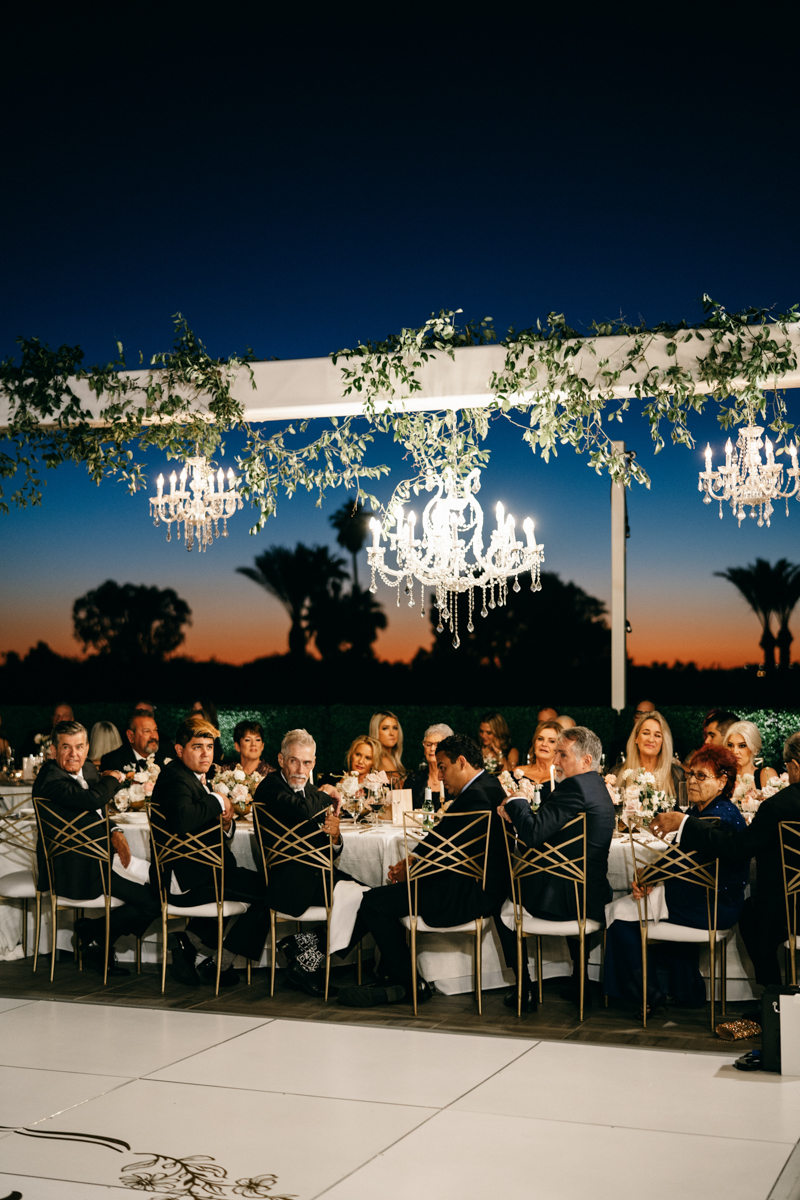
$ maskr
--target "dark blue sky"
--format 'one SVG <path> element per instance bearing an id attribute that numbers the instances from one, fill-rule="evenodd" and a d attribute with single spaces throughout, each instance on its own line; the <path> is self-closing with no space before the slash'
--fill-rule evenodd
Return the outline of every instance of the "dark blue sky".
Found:
<path id="1" fill-rule="evenodd" d="M 556 309 L 579 328 L 596 318 L 697 319 L 703 291 L 734 309 L 748 304 L 786 307 L 800 298 L 796 90 L 797 9 L 739 20 L 730 6 L 506 7 L 498 17 L 484 9 L 358 6 L 276 13 L 275 6 L 235 5 L 223 9 L 122 3 L 111 8 L 19 10 L 7 19 L 2 102 L 7 134 L 3 164 L 0 355 L 11 355 L 16 334 L 82 345 L 89 361 L 107 361 L 122 340 L 132 365 L 171 343 L 171 314 L 181 310 L 214 354 L 252 346 L 258 356 L 314 356 L 420 322 L 442 306 L 521 328 Z M 74 469 L 51 478 L 43 510 L 0 518 L 8 573 L 0 594 L 1 648 L 23 649 L 38 636 L 69 650 L 69 609 L 75 596 L 107 577 L 175 585 L 196 611 L 189 651 L 251 658 L 285 639 L 285 621 L 233 570 L 270 542 L 327 541 L 327 514 L 342 501 L 338 492 L 320 514 L 304 497 L 288 502 L 257 541 L 247 539 L 244 513 L 235 539 L 192 562 L 147 525 L 144 504 L 109 484 L 98 492 Z M 643 523 L 631 550 L 632 649 L 636 656 L 738 661 L 755 656 L 753 624 L 712 571 L 762 556 L 797 558 L 800 505 L 788 521 L 780 511 L 770 531 L 741 530 L 701 505 L 695 489 L 700 455 L 677 449 L 649 463 L 655 489 L 630 501 Z M 538 515 L 551 567 L 607 598 L 607 485 L 568 452 L 547 467 L 498 434 L 497 457 L 483 487 L 487 502 L 503 496 L 517 516 Z M 68 555 L 61 535 L 72 513 L 81 518 L 81 552 Z M 390 658 L 410 641 L 396 621 L 383 650 Z M 632 421 L 623 433 L 649 455 L 642 428 Z M 231 648 L 244 627 L 252 634 L 253 654 Z"/>

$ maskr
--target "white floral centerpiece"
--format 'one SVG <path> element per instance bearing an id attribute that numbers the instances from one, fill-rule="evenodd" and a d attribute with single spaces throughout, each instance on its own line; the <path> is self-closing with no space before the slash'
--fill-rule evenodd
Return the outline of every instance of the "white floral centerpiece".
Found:
<path id="1" fill-rule="evenodd" d="M 496 775 L 500 774 L 501 762 L 494 754 L 484 755 L 483 762 L 484 769 L 487 773 Z"/>
<path id="2" fill-rule="evenodd" d="M 538 809 L 541 801 L 541 786 L 528 778 L 522 773 L 521 769 L 517 768 L 513 775 L 508 771 L 504 771 L 497 777 L 508 796 L 522 794 L 528 801 L 530 806 L 535 813 Z"/>
<path id="3" fill-rule="evenodd" d="M 345 802 L 354 800 L 357 796 L 363 796 L 364 790 L 359 780 L 358 773 L 354 771 L 344 774 L 337 782 L 336 787 Z"/>
<path id="4" fill-rule="evenodd" d="M 161 768 L 155 761 L 154 756 L 150 755 L 145 761 L 143 766 L 140 762 L 130 764 L 122 770 L 129 780 L 128 786 L 115 793 L 114 802 L 119 811 L 125 811 L 128 807 L 141 809 L 151 796 Z M 165 765 L 171 760 L 165 758 Z"/>
<path id="5" fill-rule="evenodd" d="M 235 767 L 226 770 L 218 771 L 210 784 L 215 793 L 230 798 L 231 802 L 240 814 L 244 814 L 250 805 L 257 789 L 263 778 L 257 771 L 248 775 L 241 767 Z"/>
<path id="6" fill-rule="evenodd" d="M 671 810 L 675 807 L 676 799 L 664 791 L 656 788 L 656 780 L 652 772 L 630 768 L 622 773 L 618 778 L 619 791 L 623 806 L 623 812 L 629 822 L 639 820 L 643 822 L 648 821 L 657 813 Z"/>
<path id="7" fill-rule="evenodd" d="M 52 738 L 50 733 L 39 733 L 34 736 L 34 743 L 39 747 L 39 754 L 44 761 L 54 756 L 54 749 L 52 745 Z"/>
<path id="8" fill-rule="evenodd" d="M 766 800 L 777 794 L 777 793 L 790 785 L 788 773 L 784 772 L 782 774 L 770 779 L 760 791 L 761 800 Z"/>
<path id="9" fill-rule="evenodd" d="M 738 778 L 731 798 L 733 803 L 744 813 L 754 813 L 758 808 L 761 797 L 758 791 L 753 774 L 744 774 Z"/>

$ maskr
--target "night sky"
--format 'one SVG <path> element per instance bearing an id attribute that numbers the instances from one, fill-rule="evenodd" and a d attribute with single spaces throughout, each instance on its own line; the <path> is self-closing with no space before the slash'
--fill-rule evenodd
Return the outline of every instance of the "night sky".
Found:
<path id="1" fill-rule="evenodd" d="M 754 304 L 784 310 L 800 299 L 796 86 L 797 6 L 738 21 L 731 6 L 614 6 L 451 8 L 340 5 L 288 15 L 271 6 L 126 5 L 28 8 L 5 17 L 0 355 L 12 355 L 17 334 L 84 346 L 87 362 L 108 361 L 120 339 L 132 365 L 171 344 L 171 316 L 180 310 L 214 355 L 252 347 L 257 357 L 313 357 L 415 324 L 443 306 L 521 329 L 555 309 L 581 330 L 594 319 L 698 319 L 704 291 L 732 309 Z M 262 534 L 250 539 L 246 510 L 206 555 L 189 554 L 149 521 L 146 499 L 110 482 L 97 489 L 77 467 L 50 472 L 43 507 L 1 517 L 0 650 L 24 651 L 40 638 L 62 653 L 78 653 L 69 621 L 73 599 L 107 579 L 174 587 L 195 613 L 185 650 L 196 657 L 241 661 L 285 649 L 288 623 L 278 605 L 234 570 L 271 543 L 334 542 L 327 517 L 344 499 L 336 490 L 319 510 L 306 495 L 284 500 Z M 629 648 L 635 660 L 736 664 L 757 658 L 758 624 L 732 587 L 712 573 L 762 557 L 800 561 L 800 504 L 778 509 L 768 531 L 703 505 L 696 485 L 706 439 L 720 452 L 724 441 L 710 411 L 695 423 L 696 451 L 669 447 L 654 459 L 644 423 L 634 416 L 619 430 L 652 474 L 652 491 L 635 486 L 629 502 Z M 546 465 L 498 424 L 481 495 L 486 510 L 501 498 L 518 520 L 533 515 L 549 568 L 609 600 L 609 485 L 567 447 Z M 377 647 L 381 658 L 407 657 L 430 640 L 429 627 L 381 589 L 391 620 Z M 395 447 L 380 443 L 373 458 L 404 470 Z M 153 479 L 166 460 L 150 456 Z"/>

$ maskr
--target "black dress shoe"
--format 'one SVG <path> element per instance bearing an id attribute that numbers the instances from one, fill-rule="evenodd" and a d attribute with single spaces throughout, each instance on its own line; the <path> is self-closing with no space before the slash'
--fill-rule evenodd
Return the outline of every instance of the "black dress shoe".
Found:
<path id="1" fill-rule="evenodd" d="M 87 946 L 104 940 L 105 926 L 103 920 L 94 920 L 86 917 L 74 919 L 74 933 L 81 946 Z"/>
<path id="2" fill-rule="evenodd" d="M 201 981 L 195 966 L 196 950 L 185 933 L 179 933 L 174 935 L 177 945 L 172 947 L 172 960 L 168 967 L 171 978 L 187 986 L 197 986 Z"/>
<path id="3" fill-rule="evenodd" d="M 410 989 L 395 983 L 389 983 L 385 985 L 355 985 L 339 989 L 337 1001 L 344 1006 L 357 1008 L 400 1003 L 412 1003 Z M 425 1003 L 433 997 L 433 991 L 425 979 L 417 978 L 417 1004 Z"/>
<path id="4" fill-rule="evenodd" d="M 196 970 L 201 982 L 216 987 L 216 962 L 211 959 L 205 959 Z M 232 965 L 220 972 L 220 987 L 234 987 L 240 982 L 239 974 Z"/>
<path id="5" fill-rule="evenodd" d="M 284 980 L 291 989 L 301 991 L 315 998 L 324 998 L 325 994 L 324 982 L 320 983 L 316 972 L 307 971 L 293 959 L 288 964 L 283 973 Z"/>
<path id="6" fill-rule="evenodd" d="M 521 1012 L 534 1012 L 538 1011 L 538 999 L 530 986 L 529 988 L 523 988 Z M 515 987 L 508 993 L 503 1002 L 506 1007 L 513 1010 L 517 1010 L 518 996 L 517 988 Z"/>
<path id="7" fill-rule="evenodd" d="M 82 943 L 81 955 L 83 964 L 103 975 L 104 971 L 103 949 L 93 942 L 86 945 Z M 130 971 L 117 963 L 113 949 L 109 951 L 107 977 L 115 977 L 130 976 Z"/>

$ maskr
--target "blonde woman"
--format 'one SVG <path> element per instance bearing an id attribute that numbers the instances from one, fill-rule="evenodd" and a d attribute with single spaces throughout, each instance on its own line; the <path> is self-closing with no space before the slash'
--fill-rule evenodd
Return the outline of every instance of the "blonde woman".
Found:
<path id="1" fill-rule="evenodd" d="M 369 735 L 360 735 L 353 740 L 345 756 L 345 769 L 351 773 L 355 772 L 358 778 L 359 784 L 362 788 L 367 775 L 380 770 L 380 764 L 382 756 L 382 748 L 380 743 L 373 737 Z"/>
<path id="2" fill-rule="evenodd" d="M 510 732 L 506 721 L 499 712 L 488 712 L 481 717 L 479 725 L 479 743 L 481 747 L 486 770 L 496 774 L 506 771 L 512 771 L 519 764 L 519 753 L 517 749 L 510 746 Z M 497 763 L 496 769 L 488 764 Z"/>
<path id="3" fill-rule="evenodd" d="M 375 769 L 384 771 L 389 775 L 398 775 L 403 777 L 408 773 L 402 762 L 403 742 L 402 728 L 396 715 L 389 711 L 380 711 L 373 714 L 370 721 L 369 735 L 378 741 L 381 747 L 381 758 Z"/>
<path id="4" fill-rule="evenodd" d="M 530 748 L 527 755 L 527 765 L 516 769 L 515 774 L 519 776 L 520 772 L 527 778 L 540 785 L 542 801 L 548 797 L 551 791 L 551 770 L 555 762 L 555 747 L 563 728 L 557 720 L 547 720 L 539 723 L 534 731 Z"/>
<path id="5" fill-rule="evenodd" d="M 673 741 L 670 728 L 665 718 L 657 711 L 643 713 L 635 722 L 627 744 L 625 758 L 618 770 L 617 779 L 621 783 L 621 777 L 626 770 L 644 770 L 655 776 L 655 788 L 675 797 L 679 808 L 687 805 L 685 775 L 683 768 L 673 759 Z"/>
<path id="6" fill-rule="evenodd" d="M 124 744 L 117 728 L 112 722 L 101 721 L 94 724 L 90 733 L 88 757 L 98 769 L 101 759 L 105 754 L 117 749 Z M 131 751 L 131 761 L 133 761 L 133 751 Z"/>
<path id="7" fill-rule="evenodd" d="M 753 776 L 756 788 L 761 789 L 772 778 L 777 777 L 777 772 L 769 767 L 761 767 L 761 757 L 762 741 L 759 729 L 753 722 L 743 720 L 732 723 L 725 736 L 724 745 L 732 752 L 737 764 L 737 781 L 747 774 Z"/>

